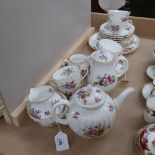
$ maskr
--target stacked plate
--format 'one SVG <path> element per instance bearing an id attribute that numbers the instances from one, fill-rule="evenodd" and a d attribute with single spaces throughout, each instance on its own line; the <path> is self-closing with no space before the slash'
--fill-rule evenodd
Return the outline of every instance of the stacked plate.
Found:
<path id="1" fill-rule="evenodd" d="M 136 50 L 139 46 L 139 38 L 134 34 L 135 30 L 134 24 L 133 26 L 132 24 L 128 22 L 127 26 L 122 30 L 118 33 L 117 34 L 109 30 L 107 22 L 103 24 L 100 27 L 99 32 L 96 33 L 90 37 L 89 42 L 90 48 L 91 46 L 94 50 L 98 50 L 98 42 L 102 39 L 111 39 L 121 44 L 124 49 L 123 52 L 123 54 L 127 54 L 132 52 Z"/>

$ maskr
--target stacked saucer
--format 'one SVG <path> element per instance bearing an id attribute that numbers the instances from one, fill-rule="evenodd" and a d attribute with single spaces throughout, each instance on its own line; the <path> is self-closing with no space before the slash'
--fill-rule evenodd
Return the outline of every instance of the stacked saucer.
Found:
<path id="1" fill-rule="evenodd" d="M 136 50 L 139 46 L 139 38 L 134 34 L 135 30 L 135 26 L 133 25 L 131 20 L 128 20 L 128 15 L 130 14 L 126 11 L 113 10 L 109 10 L 108 13 L 108 18 L 107 22 L 103 23 L 100 27 L 99 32 L 95 33 L 94 35 L 90 37 L 89 41 L 89 45 L 95 50 L 99 49 L 98 48 L 98 42 L 102 39 L 111 39 L 121 44 L 124 49 L 123 50 L 123 54 L 131 53 L 132 52 Z"/>
<path id="2" fill-rule="evenodd" d="M 126 27 L 121 31 L 118 33 L 116 33 L 110 30 L 108 26 L 108 22 L 105 23 L 100 26 L 100 29 L 97 37 L 99 40 L 102 39 L 111 39 L 118 42 L 119 43 L 125 48 L 132 44 L 133 40 L 135 36 L 134 35 L 135 27 L 131 24 L 128 22 Z"/>

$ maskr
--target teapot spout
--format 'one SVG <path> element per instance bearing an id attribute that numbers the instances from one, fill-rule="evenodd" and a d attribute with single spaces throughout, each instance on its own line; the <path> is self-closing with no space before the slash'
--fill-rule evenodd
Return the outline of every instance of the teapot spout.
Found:
<path id="1" fill-rule="evenodd" d="M 119 109 L 121 106 L 126 97 L 132 92 L 136 90 L 132 87 L 128 87 L 130 88 L 125 89 L 121 94 L 114 99 L 114 104 L 115 102 L 116 109 Z"/>

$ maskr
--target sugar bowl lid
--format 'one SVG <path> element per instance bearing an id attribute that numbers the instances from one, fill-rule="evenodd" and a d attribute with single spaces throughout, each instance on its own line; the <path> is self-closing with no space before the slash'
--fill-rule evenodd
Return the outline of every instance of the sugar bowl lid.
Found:
<path id="1" fill-rule="evenodd" d="M 137 151 L 138 151 L 140 155 L 155 155 L 155 124 L 150 124 L 140 129 L 137 134 L 136 139 L 136 145 Z"/>
<path id="2" fill-rule="evenodd" d="M 106 95 L 102 89 L 98 87 L 94 87 L 89 84 L 89 85 L 78 90 L 76 92 L 74 96 L 76 103 L 81 106 L 87 108 L 93 108 L 97 107 L 102 104 L 103 104 L 106 98 Z"/>

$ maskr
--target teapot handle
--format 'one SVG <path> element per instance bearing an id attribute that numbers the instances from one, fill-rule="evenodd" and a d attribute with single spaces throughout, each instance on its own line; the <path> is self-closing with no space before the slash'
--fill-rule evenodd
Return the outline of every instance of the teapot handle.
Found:
<path id="1" fill-rule="evenodd" d="M 59 123 L 63 125 L 68 125 L 68 122 L 66 118 L 60 118 L 58 114 L 57 115 L 55 111 L 57 107 L 61 105 L 66 105 L 68 108 L 68 109 L 63 112 L 65 114 L 68 112 L 69 108 L 70 104 L 69 101 L 63 99 L 61 100 L 53 105 L 52 104 L 51 111 L 50 109 L 52 116 L 53 114 L 55 118 L 57 123 Z"/>

